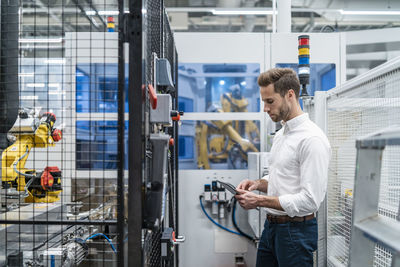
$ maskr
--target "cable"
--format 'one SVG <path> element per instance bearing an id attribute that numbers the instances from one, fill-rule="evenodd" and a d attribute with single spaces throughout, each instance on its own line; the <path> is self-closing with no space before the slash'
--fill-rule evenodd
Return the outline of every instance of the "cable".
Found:
<path id="1" fill-rule="evenodd" d="M 18 171 L 17 167 L 15 166 L 28 154 L 29 150 L 28 146 L 27 145 L 25 154 L 22 155 L 13 165 L 15 172 L 20 175 L 31 178 L 36 178 L 36 176 L 31 174 L 26 174 Z"/>
<path id="2" fill-rule="evenodd" d="M 19 162 L 29 153 L 29 149 L 27 145 L 26 147 L 26 151 L 13 165 L 14 171 L 19 175 L 21 175 L 28 178 L 32 178 L 25 184 L 24 191 L 24 197 L 28 197 L 29 196 L 28 189 L 30 185 L 31 185 L 33 181 L 36 177 L 35 175 L 22 173 L 23 172 L 18 171 L 17 167 L 16 167 Z"/>
<path id="3" fill-rule="evenodd" d="M 105 234 L 101 233 L 97 233 L 93 235 L 88 237 L 88 238 L 85 239 L 85 242 L 90 239 L 92 239 L 98 236 L 101 236 L 105 238 L 109 243 L 112 249 L 116 254 L 117 252 L 112 242 Z"/>
<path id="4" fill-rule="evenodd" d="M 248 239 L 254 242 L 258 239 L 256 238 L 251 236 L 245 233 L 241 230 L 237 224 L 235 216 L 236 206 L 237 201 L 235 197 L 234 199 L 232 211 L 232 221 L 235 228 L 239 233 Z"/>
<path id="5" fill-rule="evenodd" d="M 204 213 L 207 217 L 209 220 L 222 229 L 229 232 L 237 235 L 241 236 L 243 235 L 239 233 L 229 229 L 223 226 L 215 221 L 209 216 L 204 207 L 202 201 L 203 196 L 201 195 L 199 196 L 200 204 L 200 205 Z"/>

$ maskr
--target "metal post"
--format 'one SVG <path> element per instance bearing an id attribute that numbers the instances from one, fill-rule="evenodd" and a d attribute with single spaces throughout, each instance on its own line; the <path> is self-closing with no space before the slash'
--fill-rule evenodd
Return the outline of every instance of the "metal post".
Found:
<path id="1" fill-rule="evenodd" d="M 400 253 L 396 253 L 392 255 L 392 262 L 391 266 L 394 267 L 400 267 Z M 400 221 L 400 199 L 399 201 L 399 206 L 398 211 L 397 218 L 396 218 L 399 223 Z"/>
<path id="2" fill-rule="evenodd" d="M 174 129 L 175 135 L 174 137 L 175 141 L 175 182 L 174 186 L 175 206 L 175 210 L 176 214 L 175 219 L 175 230 L 176 236 L 179 236 L 179 209 L 178 204 L 179 192 L 178 190 L 179 180 L 179 128 L 178 123 L 175 123 Z M 175 80 L 175 105 L 177 111 L 179 109 L 178 92 L 178 55 L 176 51 L 177 50 L 174 50 L 175 58 L 175 75 L 176 73 Z M 179 246 L 176 246 L 175 251 L 176 266 L 179 266 Z"/>
<path id="3" fill-rule="evenodd" d="M 1 55 L 0 76 L 0 138 L 0 148 L 4 149 L 8 146 L 7 137 L 7 132 L 13 125 L 18 115 L 19 103 L 18 71 L 18 65 L 19 51 L 18 47 L 19 29 L 19 0 L 12 1 L 8 0 L 1 0 L 1 47 L 0 51 Z"/>
<path id="4" fill-rule="evenodd" d="M 127 18 L 127 33 L 129 36 L 129 125 L 129 159 L 128 206 L 128 266 L 143 266 L 142 235 L 142 223 L 143 219 L 142 204 L 143 163 L 144 147 L 142 132 L 143 126 L 142 82 L 142 53 L 143 55 L 142 46 L 143 39 L 142 24 L 142 1 L 129 0 L 129 7 L 130 12 Z"/>
<path id="5" fill-rule="evenodd" d="M 280 33 L 290 33 L 291 31 L 291 0 L 278 0 L 277 3 L 277 12 L 278 10 L 277 19 L 277 32 Z"/>
<path id="6" fill-rule="evenodd" d="M 165 16 L 164 7 L 164 0 L 160 0 L 160 11 L 159 9 L 160 15 L 160 52 L 159 57 L 160 57 L 164 58 L 166 53 L 165 50 L 166 50 L 164 46 L 166 44 L 165 41 L 165 35 L 164 30 L 165 32 L 164 25 L 164 14 Z M 172 63 L 171 61 L 170 63 Z"/>
<path id="7" fill-rule="evenodd" d="M 118 262 L 118 266 L 124 266 L 124 237 L 125 233 L 124 229 L 125 225 L 125 209 L 124 205 L 125 201 L 124 186 L 124 173 L 125 151 L 124 147 L 127 140 L 125 140 L 125 68 L 124 45 L 125 40 L 124 35 L 124 0 L 118 0 L 119 15 L 118 20 L 118 91 L 118 156 L 118 179 L 117 183 L 118 191 L 117 193 L 118 197 L 118 244 L 117 248 L 118 252 L 117 258 Z"/>
<path id="8" fill-rule="evenodd" d="M 318 243 L 317 258 L 317 266 L 322 267 L 327 266 L 327 241 L 328 237 L 327 230 L 328 207 L 327 194 L 323 202 L 322 202 L 317 214 L 318 224 L 318 229 L 323 226 L 323 230 L 319 232 L 318 239 L 323 241 Z M 315 93 L 314 102 L 315 122 L 326 134 L 327 130 L 326 120 L 327 106 L 327 91 L 316 91 Z M 323 236 L 319 235 L 322 231 Z"/>
<path id="9" fill-rule="evenodd" d="M 276 22 L 277 18 L 276 1 L 277 0 L 273 0 L 272 3 L 272 8 L 273 12 L 272 17 L 272 33 L 276 33 L 277 31 Z"/>

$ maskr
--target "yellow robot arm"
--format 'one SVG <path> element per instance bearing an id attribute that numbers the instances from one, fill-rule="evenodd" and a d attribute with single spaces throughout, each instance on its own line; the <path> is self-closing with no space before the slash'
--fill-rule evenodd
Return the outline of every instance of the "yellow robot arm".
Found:
<path id="1" fill-rule="evenodd" d="M 59 141 L 62 137 L 61 131 L 54 128 L 55 119 L 55 115 L 51 113 L 46 113 L 42 115 L 39 121 L 35 120 L 34 118 L 28 117 L 26 113 L 20 113 L 19 117 L 9 133 L 15 135 L 16 140 L 13 144 L 3 151 L 2 156 L 2 189 L 10 189 L 14 188 L 18 191 L 25 191 L 26 202 L 53 202 L 58 200 L 58 195 L 61 191 L 61 172 L 55 167 L 47 167 L 44 172 L 37 174 L 36 170 L 32 169 L 26 169 L 25 166 L 29 153 L 33 147 L 37 147 L 44 148 L 50 146 L 54 146 L 55 142 Z"/>

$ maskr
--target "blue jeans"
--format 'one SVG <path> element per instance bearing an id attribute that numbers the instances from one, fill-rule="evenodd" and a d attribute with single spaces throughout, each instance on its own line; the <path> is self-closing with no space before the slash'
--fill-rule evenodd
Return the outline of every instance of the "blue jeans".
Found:
<path id="1" fill-rule="evenodd" d="M 258 249 L 256 267 L 278 267 L 313 266 L 313 252 L 317 249 L 318 229 L 316 218 L 303 222 L 291 222 L 283 224 L 270 224 L 267 219 L 264 225 L 264 229 L 260 241 Z"/>

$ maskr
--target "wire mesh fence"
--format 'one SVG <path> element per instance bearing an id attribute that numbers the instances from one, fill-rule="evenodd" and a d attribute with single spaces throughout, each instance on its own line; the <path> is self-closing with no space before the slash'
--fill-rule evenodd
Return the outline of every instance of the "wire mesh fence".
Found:
<path id="1" fill-rule="evenodd" d="M 329 266 L 347 266 L 349 258 L 349 250 L 352 218 L 354 178 L 356 167 L 356 154 L 355 139 L 371 133 L 400 123 L 400 104 L 399 99 L 400 73 L 399 60 L 397 59 L 379 67 L 354 81 L 350 81 L 330 92 L 327 102 L 327 134 L 332 146 L 332 159 L 330 165 L 327 196 L 328 206 L 327 232 L 328 236 L 327 258 Z M 398 212 L 400 199 L 399 149 L 395 147 L 387 147 L 383 153 L 379 207 L 379 214 L 395 220 Z M 375 251 L 374 266 L 391 266 L 391 253 L 377 244 Z"/>
<path id="2" fill-rule="evenodd" d="M 1 0 L 1 10 L 0 145 L 2 158 L 1 173 L 2 184 L 1 189 L 0 237 L 5 241 L 0 243 L 0 266 L 133 266 L 136 261 L 148 266 L 175 266 L 173 244 L 166 234 L 167 229 L 177 230 L 175 187 L 177 176 L 177 148 L 168 140 L 177 138 L 177 121 L 167 125 L 150 119 L 149 115 L 153 105 L 151 94 L 169 95 L 172 109 L 177 109 L 176 69 L 177 57 L 174 40 L 162 2 L 153 0 L 137 2 L 101 0 L 96 1 L 58 0 L 15 1 Z M 158 86 L 156 72 L 156 60 L 166 58 L 170 67 L 171 86 Z M 135 159 L 143 166 L 141 176 L 133 176 Z M 143 145 L 143 153 L 139 155 L 131 137 L 136 137 Z M 164 172 L 155 173 L 156 160 L 165 161 Z M 128 252 L 133 247 L 137 247 L 138 259 L 133 261 Z M 143 118 L 134 117 L 134 107 L 142 109 Z M 162 149 L 158 150 L 159 136 L 163 137 Z M 169 247 L 162 254 L 160 245 L 164 243 Z M 131 218 L 143 212 L 138 223 Z M 137 179 L 134 190 L 128 179 Z M 139 136 L 132 135 L 135 125 L 139 130 Z M 141 97 L 132 98 L 134 89 Z M 140 201 L 130 205 L 138 194 Z M 131 72 L 132 65 L 141 67 Z M 133 78 L 139 72 L 141 79 Z"/>

